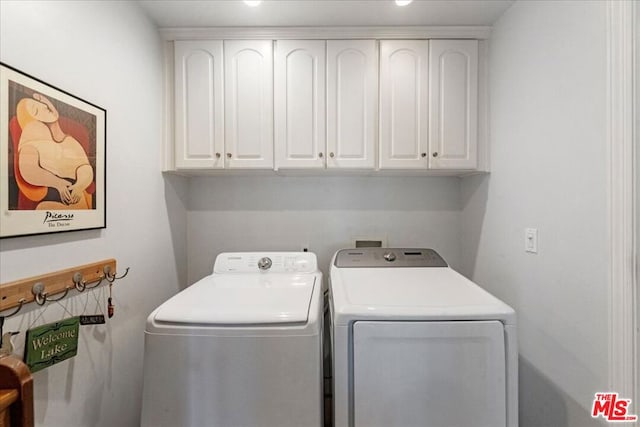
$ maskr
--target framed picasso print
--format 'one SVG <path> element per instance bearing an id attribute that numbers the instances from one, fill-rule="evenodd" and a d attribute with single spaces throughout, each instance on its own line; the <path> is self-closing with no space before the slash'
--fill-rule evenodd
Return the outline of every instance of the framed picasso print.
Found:
<path id="1" fill-rule="evenodd" d="M 0 238 L 102 228 L 106 228 L 106 110 L 0 62 Z"/>

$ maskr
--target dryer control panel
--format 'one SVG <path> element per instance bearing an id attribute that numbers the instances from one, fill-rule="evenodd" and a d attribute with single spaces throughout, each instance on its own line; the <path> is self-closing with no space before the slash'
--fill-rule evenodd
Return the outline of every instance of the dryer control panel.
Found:
<path id="1" fill-rule="evenodd" d="M 447 263 L 437 252 L 432 249 L 394 248 L 358 248 L 356 249 L 345 249 L 338 251 L 335 257 L 334 265 L 339 268 L 359 268 L 412 267 L 448 267 Z"/>
<path id="2" fill-rule="evenodd" d="M 263 272 L 286 273 L 312 273 L 317 271 L 317 263 L 316 254 L 309 252 L 241 252 L 237 253 L 222 253 L 217 256 L 214 266 L 213 273 L 255 273 L 259 271 Z"/>

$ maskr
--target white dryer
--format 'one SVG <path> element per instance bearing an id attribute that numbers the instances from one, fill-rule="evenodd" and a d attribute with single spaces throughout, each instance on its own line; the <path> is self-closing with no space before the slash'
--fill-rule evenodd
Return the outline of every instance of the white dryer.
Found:
<path id="1" fill-rule="evenodd" d="M 334 255 L 330 269 L 330 306 L 332 326 L 334 427 L 516 427 L 518 422 L 517 385 L 517 353 L 515 313 L 511 308 L 450 268 L 435 251 L 428 249 L 361 248 L 340 250 Z"/>
<path id="2" fill-rule="evenodd" d="M 223 253 L 216 258 L 213 274 L 204 278 L 163 303 L 148 317 L 145 334 L 142 426 L 219 427 L 318 427 L 322 425 L 322 273 L 318 270 L 316 256 L 311 253 L 278 253 Z"/>

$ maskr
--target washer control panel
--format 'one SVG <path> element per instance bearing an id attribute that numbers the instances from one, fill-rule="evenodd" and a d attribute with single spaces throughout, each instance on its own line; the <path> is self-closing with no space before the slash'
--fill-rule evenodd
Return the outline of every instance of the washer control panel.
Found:
<path id="1" fill-rule="evenodd" d="M 244 253 L 223 253 L 217 256 L 213 271 L 215 273 L 254 273 L 259 271 L 264 272 L 277 272 L 309 273 L 317 271 L 317 260 L 315 254 L 310 252 L 248 252 Z"/>
<path id="2" fill-rule="evenodd" d="M 341 268 L 357 268 L 412 267 L 448 267 L 447 263 L 437 252 L 432 249 L 390 248 L 358 248 L 356 249 L 345 249 L 338 251 L 335 257 L 334 266 Z"/>

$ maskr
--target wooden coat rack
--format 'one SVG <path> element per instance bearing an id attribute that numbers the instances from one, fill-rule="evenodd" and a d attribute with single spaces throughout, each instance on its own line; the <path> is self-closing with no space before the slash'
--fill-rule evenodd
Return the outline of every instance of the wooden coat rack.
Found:
<path id="1" fill-rule="evenodd" d="M 111 259 L 100 261 L 28 278 L 0 284 L 0 312 L 16 307 L 21 307 L 25 304 L 35 301 L 42 305 L 42 299 L 52 301 L 63 298 L 68 291 L 75 288 L 80 291 L 84 290 L 87 284 L 99 282 L 106 279 L 110 282 L 123 277 L 128 273 L 128 268 L 123 276 L 116 278 L 116 259 Z M 65 292 L 64 296 L 53 299 L 52 296 Z"/>

